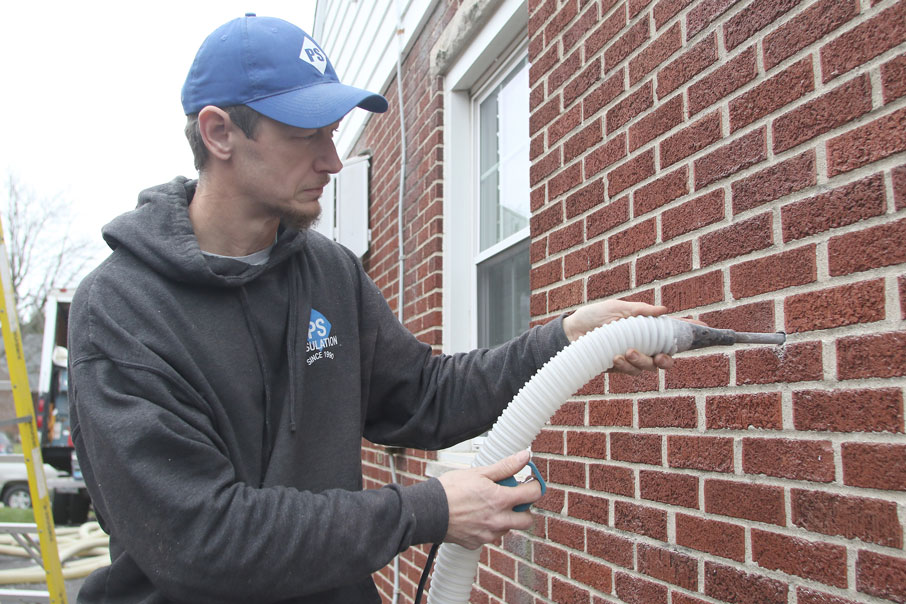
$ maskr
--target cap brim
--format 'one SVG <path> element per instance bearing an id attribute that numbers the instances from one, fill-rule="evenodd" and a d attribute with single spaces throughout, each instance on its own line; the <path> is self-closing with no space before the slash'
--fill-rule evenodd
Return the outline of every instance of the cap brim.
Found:
<path id="1" fill-rule="evenodd" d="M 244 103 L 249 107 L 270 118 L 285 124 L 301 128 L 320 128 L 338 121 L 354 108 L 359 107 L 375 113 L 384 113 L 388 107 L 388 102 L 383 96 L 365 90 L 335 82 L 330 82 L 293 90 Z"/>

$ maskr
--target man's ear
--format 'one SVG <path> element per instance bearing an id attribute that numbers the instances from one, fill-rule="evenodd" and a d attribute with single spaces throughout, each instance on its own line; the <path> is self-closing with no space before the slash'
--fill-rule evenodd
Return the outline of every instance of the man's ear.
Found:
<path id="1" fill-rule="evenodd" d="M 221 160 L 227 160 L 231 157 L 233 150 L 233 142 L 232 138 L 236 129 L 227 112 L 215 106 L 206 106 L 198 113 L 198 121 L 203 141 L 210 155 Z"/>

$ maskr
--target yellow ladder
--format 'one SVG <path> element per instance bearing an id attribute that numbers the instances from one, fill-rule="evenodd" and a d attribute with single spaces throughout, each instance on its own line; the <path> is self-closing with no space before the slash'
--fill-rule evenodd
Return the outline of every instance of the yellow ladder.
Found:
<path id="1" fill-rule="evenodd" d="M 29 601 L 45 601 L 56 604 L 67 604 L 67 599 L 52 514 L 50 499 L 43 470 L 43 462 L 34 415 L 34 409 L 23 351 L 22 339 L 16 309 L 7 249 L 3 237 L 2 221 L 0 221 L 0 318 L 5 349 L 24 458 L 27 468 L 28 480 L 35 521 L 34 528 L 38 534 L 40 553 L 47 580 L 47 592 L 34 590 L 0 590 L 0 600 L 5 601 L 15 600 L 20 602 L 24 591 L 26 591 Z M 17 532 L 26 537 L 30 527 L 27 525 Z"/>

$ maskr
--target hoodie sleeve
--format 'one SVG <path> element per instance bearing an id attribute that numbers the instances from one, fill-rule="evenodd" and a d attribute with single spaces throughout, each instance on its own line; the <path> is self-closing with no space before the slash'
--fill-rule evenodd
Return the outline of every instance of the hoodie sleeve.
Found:
<path id="1" fill-rule="evenodd" d="M 170 602 L 266 602 L 286 600 L 333 589 L 360 589 L 371 573 L 386 565 L 395 554 L 414 544 L 442 540 L 446 530 L 446 499 L 441 485 L 435 479 L 407 487 L 393 486 L 355 493 L 338 489 L 315 493 L 284 487 L 259 488 L 237 480 L 235 468 L 217 431 L 216 421 L 202 397 L 164 367 L 150 362 L 153 357 L 135 353 L 127 360 L 97 347 L 96 341 L 129 340 L 129 334 L 75 302 L 72 319 L 90 328 L 71 338 L 73 437 L 96 509 L 115 541 L 113 569 L 134 564 Z M 109 573 L 107 589 L 128 573 Z"/>
<path id="2" fill-rule="evenodd" d="M 569 343 L 562 326 L 562 317 L 530 329 L 517 338 L 497 347 L 450 355 L 434 355 L 430 346 L 416 339 L 395 317 L 375 284 L 363 274 L 363 315 L 368 336 L 363 338 L 363 365 L 367 383 L 362 387 L 369 402 L 365 435 L 371 442 L 432 450 L 447 447 L 480 434 L 488 429 L 519 390 L 543 364 Z"/>

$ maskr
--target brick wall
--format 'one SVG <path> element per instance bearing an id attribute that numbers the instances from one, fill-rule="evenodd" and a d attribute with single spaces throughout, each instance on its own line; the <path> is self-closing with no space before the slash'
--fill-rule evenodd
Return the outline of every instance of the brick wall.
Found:
<path id="1" fill-rule="evenodd" d="M 903 390 L 906 373 L 906 45 L 906 1 L 855 0 L 530 0 L 533 316 L 538 323 L 587 301 L 613 296 L 664 304 L 675 314 L 699 318 L 716 327 L 789 333 L 784 348 L 712 349 L 677 357 L 675 369 L 660 376 L 600 376 L 561 410 L 533 447 L 551 484 L 532 533 L 507 536 L 473 601 L 679 603 L 725 602 L 792 603 L 906 602 L 906 555 L 903 550 L 906 490 Z"/>
<path id="2" fill-rule="evenodd" d="M 903 406 L 906 354 L 906 0 L 528 0 L 531 83 L 532 317 L 540 323 L 585 302 L 612 296 L 663 304 L 674 314 L 699 318 L 716 327 L 789 333 L 784 348 L 712 349 L 681 355 L 672 371 L 638 378 L 600 375 L 563 406 L 532 447 L 551 490 L 537 507 L 533 531 L 509 534 L 498 547 L 485 548 L 472 602 L 843 604 L 906 601 L 906 443 Z M 440 2 L 405 63 L 406 165 L 404 311 L 408 328 L 440 350 L 441 322 L 443 85 L 428 69 L 428 53 L 460 3 Z M 391 111 L 368 124 L 357 149 L 372 151 L 372 248 L 364 264 L 396 311 L 398 300 L 397 198 L 400 154 L 396 82 L 385 91 Z M 391 480 L 389 452 L 364 442 L 365 487 L 377 487 Z M 425 548 L 411 548 L 400 557 L 401 602 L 410 602 L 425 559 Z M 422 481 L 429 454 L 408 450 L 394 456 L 399 482 Z M 375 575 L 386 602 L 391 598 L 393 576 L 389 567 Z"/>

